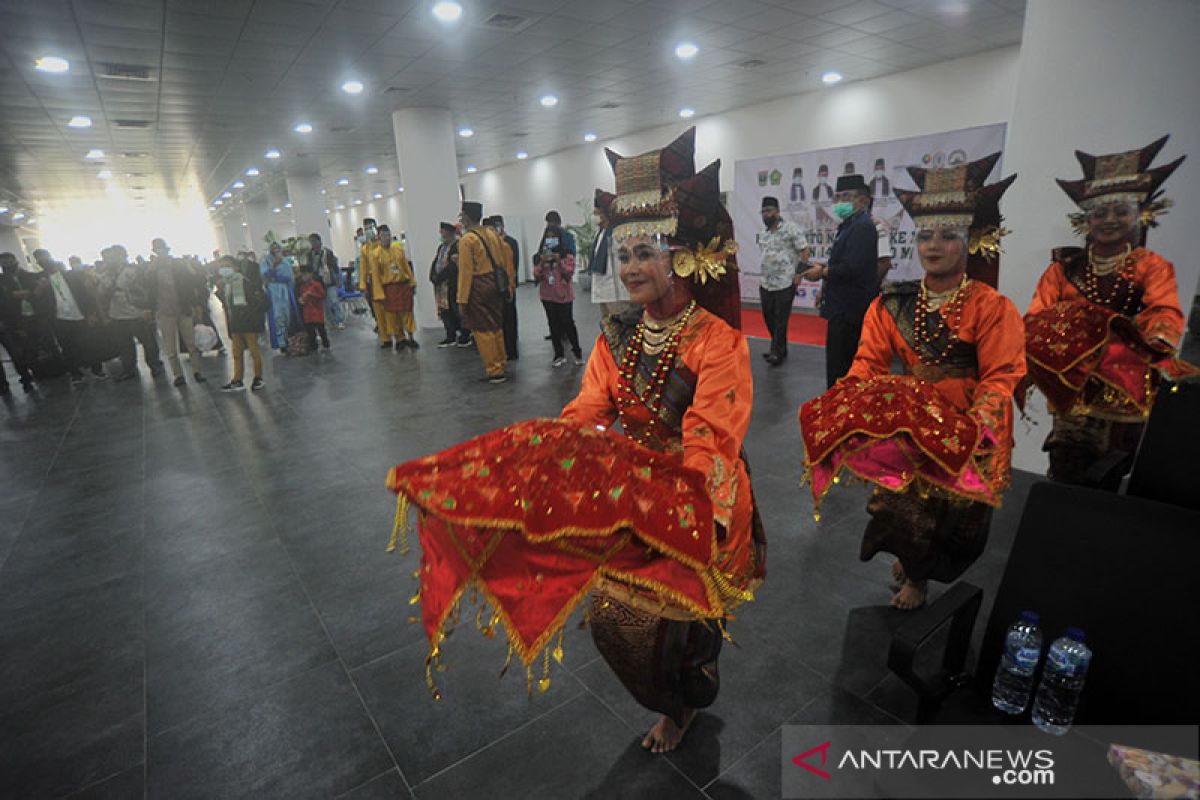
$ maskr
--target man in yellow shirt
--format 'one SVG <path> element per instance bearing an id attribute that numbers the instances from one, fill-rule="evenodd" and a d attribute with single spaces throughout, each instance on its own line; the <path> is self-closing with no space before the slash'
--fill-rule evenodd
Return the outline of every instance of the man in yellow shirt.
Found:
<path id="1" fill-rule="evenodd" d="M 511 250 L 492 228 L 481 226 L 483 211 L 481 203 L 463 202 L 460 220 L 465 230 L 459 242 L 459 268 L 457 298 L 464 324 L 472 333 L 486 372 L 485 381 L 496 384 L 506 382 L 505 368 L 507 360 L 503 337 L 503 317 L 505 304 L 515 291 L 509 277 L 514 273 Z"/>
<path id="2" fill-rule="evenodd" d="M 415 351 L 419 346 L 414 337 L 415 327 L 413 308 L 416 281 L 402 244 L 394 240 L 387 225 L 377 227 L 378 243 L 364 245 L 361 256 L 363 266 L 360 284 L 366 291 L 369 286 L 369 296 L 375 308 L 381 347 L 385 349 L 409 347 Z"/>

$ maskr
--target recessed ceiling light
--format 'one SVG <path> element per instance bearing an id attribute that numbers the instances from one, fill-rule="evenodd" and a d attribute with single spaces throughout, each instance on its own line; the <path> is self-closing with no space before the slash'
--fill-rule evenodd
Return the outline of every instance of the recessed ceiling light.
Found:
<path id="1" fill-rule="evenodd" d="M 589 143 L 596 141 L 597 137 L 596 133 L 589 132 L 584 135 L 584 141 Z"/>
<path id="2" fill-rule="evenodd" d="M 277 214 L 281 212 L 281 210 L 278 206 L 272 209 L 273 213 Z"/>
<path id="3" fill-rule="evenodd" d="M 466 172 L 469 173 L 473 173 L 477 172 L 477 167 L 474 165 L 468 165 L 466 168 Z"/>
<path id="4" fill-rule="evenodd" d="M 65 73 L 69 71 L 69 60 L 56 56 L 42 56 L 35 60 L 34 66 L 37 70 L 48 73 L 57 74 Z"/>
<path id="5" fill-rule="evenodd" d="M 373 175 L 377 174 L 380 170 L 374 166 L 367 166 L 364 171 L 366 174 Z"/>
<path id="6" fill-rule="evenodd" d="M 25 214 L 21 212 L 18 212 L 11 217 L 15 221 L 21 220 L 25 218 Z"/>
<path id="7" fill-rule="evenodd" d="M 463 127 L 458 130 L 458 135 L 463 138 L 471 138 L 474 134 L 474 130 L 468 127 Z"/>
<path id="8" fill-rule="evenodd" d="M 836 71 L 831 70 L 822 74 L 821 78 L 822 82 L 828 85 L 835 84 L 843 80 L 843 75 Z"/>
<path id="9" fill-rule="evenodd" d="M 214 206 L 218 206 L 216 207 L 222 206 L 224 201 L 222 200 L 217 200 L 214 202 Z"/>
<path id="10" fill-rule="evenodd" d="M 344 177 L 337 180 L 337 185 L 342 186 L 347 186 L 349 183 L 349 179 Z"/>
<path id="11" fill-rule="evenodd" d="M 341 86 L 342 91 L 352 95 L 361 94 L 365 88 L 363 82 L 356 80 L 346 80 Z"/>
<path id="12" fill-rule="evenodd" d="M 442 22 L 454 22 L 461 18 L 463 11 L 463 7 L 458 3 L 447 0 L 435 4 L 432 10 L 433 15 Z"/>
<path id="13" fill-rule="evenodd" d="M 286 202 L 283 207 L 287 209 L 291 209 L 294 205 L 290 202 Z"/>
<path id="14" fill-rule="evenodd" d="M 374 193 L 372 198 L 377 200 L 382 198 L 384 196 L 380 193 Z"/>
<path id="15" fill-rule="evenodd" d="M 232 188 L 237 189 L 241 189 L 245 187 L 245 183 L 240 180 L 232 183 Z"/>
<path id="16" fill-rule="evenodd" d="M 91 160 L 97 160 L 104 159 L 105 155 L 104 151 L 101 149 L 96 149 L 94 148 L 89 150 L 85 156 L 86 159 Z"/>
<path id="17" fill-rule="evenodd" d="M 97 178 L 105 180 L 112 178 L 113 173 L 109 170 L 105 169 L 98 172 L 97 174 Z"/>
<path id="18" fill-rule="evenodd" d="M 92 126 L 92 121 L 90 117 L 82 115 L 73 116 L 68 122 L 66 126 L 73 128 L 88 128 Z"/>
<path id="19" fill-rule="evenodd" d="M 679 110 L 679 116 L 685 119 L 693 117 L 696 113 L 694 109 L 689 107 L 685 107 Z"/>
<path id="20" fill-rule="evenodd" d="M 674 52 L 679 59 L 684 60 L 691 59 L 700 52 L 698 46 L 690 42 L 683 42 L 676 46 Z"/>
<path id="21" fill-rule="evenodd" d="M 245 174 L 251 177 L 255 177 L 260 175 L 260 171 L 255 167 L 251 167 L 246 170 Z"/>
<path id="22" fill-rule="evenodd" d="M 327 214 L 331 213 L 330 212 L 330 210 L 328 209 L 324 209 L 324 213 Z"/>
<path id="23" fill-rule="evenodd" d="M 312 125 L 308 123 L 300 123 L 295 126 L 293 130 L 298 133 L 305 134 L 311 133 L 313 129 Z"/>
<path id="24" fill-rule="evenodd" d="M 524 160 L 528 158 L 528 153 L 525 151 L 518 151 L 516 154 L 516 158 L 520 160 Z"/>
<path id="25" fill-rule="evenodd" d="M 221 194 L 221 198 L 226 199 L 228 199 L 232 197 L 232 193 L 228 191 L 226 191 Z"/>
<path id="26" fill-rule="evenodd" d="M 339 204 L 336 206 L 336 210 L 344 210 L 345 207 L 344 204 Z"/>
<path id="27" fill-rule="evenodd" d="M 405 191 L 403 186 L 397 188 L 397 192 L 402 193 Z"/>
<path id="28" fill-rule="evenodd" d="M 6 206 L 0 206 L 0 214 L 4 214 L 8 212 L 9 208 Z"/>
<path id="29" fill-rule="evenodd" d="M 362 201 L 359 199 L 355 199 L 352 201 L 352 205 L 357 206 L 362 204 Z"/>
<path id="30" fill-rule="evenodd" d="M 543 106 L 548 108 L 556 106 L 559 101 L 559 97 L 549 94 L 541 97 L 539 102 Z"/>
<path id="31" fill-rule="evenodd" d="M 244 222 L 242 222 L 241 225 L 241 227 L 248 227 L 248 223 Z"/>
<path id="32" fill-rule="evenodd" d="M 281 157 L 281 153 L 276 149 L 272 148 L 267 151 L 264 155 L 265 158 L 275 160 L 273 159 L 278 159 Z"/>

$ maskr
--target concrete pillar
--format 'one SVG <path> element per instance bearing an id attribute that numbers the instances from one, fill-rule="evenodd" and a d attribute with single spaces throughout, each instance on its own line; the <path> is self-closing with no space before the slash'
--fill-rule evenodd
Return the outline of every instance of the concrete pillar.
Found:
<path id="1" fill-rule="evenodd" d="M 222 228 L 225 238 L 227 249 L 223 251 L 225 254 L 236 255 L 237 251 L 246 249 L 248 244 L 246 234 L 247 228 L 243 227 L 244 213 L 239 212 L 226 214 L 222 219 Z"/>
<path id="2" fill-rule="evenodd" d="M 1139 148 L 1167 133 L 1172 137 L 1154 164 L 1166 163 L 1187 152 L 1190 156 L 1163 187 L 1176 206 L 1149 235 L 1148 246 L 1175 264 L 1185 314 L 1196 288 L 1200 265 L 1190 254 L 1190 221 L 1200 209 L 1200 108 L 1195 99 L 1195 76 L 1200 73 L 1200 52 L 1194 37 L 1200 26 L 1200 4 L 1187 0 L 1030 0 L 1026 8 L 1015 99 L 1004 158 L 1004 173 L 1017 172 L 1019 177 L 1002 201 L 1007 226 L 1015 232 L 1005 240 L 999 287 L 1024 313 L 1039 277 L 1048 265 L 1051 247 L 1079 243 L 1065 216 L 1076 208 L 1054 182 L 1054 178 L 1078 179 L 1082 175 L 1073 150 L 1102 154 Z M 1016 422 L 1014 467 L 1044 474 L 1048 462 L 1040 446 L 1050 427 L 1043 400 L 1035 392 L 1034 425 Z"/>
<path id="3" fill-rule="evenodd" d="M 286 178 L 288 197 L 293 205 L 292 216 L 297 235 L 306 237 L 315 232 L 321 236 L 327 247 L 330 239 L 328 218 L 324 211 L 325 207 L 324 203 L 325 199 L 321 194 L 321 183 L 319 175 L 296 175 L 288 174 Z"/>
<path id="4" fill-rule="evenodd" d="M 0 252 L 12 252 L 22 264 L 26 263 L 26 254 L 20 237 L 18 228 L 3 224 L 0 224 Z"/>
<path id="5" fill-rule="evenodd" d="M 457 220 L 460 205 L 458 195 L 458 179 L 453 122 L 450 110 L 437 108 L 409 108 L 393 112 L 392 118 L 400 173 L 405 189 L 401 199 L 409 255 L 420 277 L 436 254 L 440 220 Z M 419 327 L 438 327 L 437 309 L 432 287 L 427 280 L 419 280 L 415 307 L 416 319 Z"/>
<path id="6" fill-rule="evenodd" d="M 244 205 L 245 220 L 248 224 L 247 230 L 250 247 L 260 259 L 267 251 L 267 245 L 263 238 L 269 230 L 274 230 L 272 217 L 278 216 L 271 213 L 271 208 L 267 199 L 262 197 L 247 201 Z"/>

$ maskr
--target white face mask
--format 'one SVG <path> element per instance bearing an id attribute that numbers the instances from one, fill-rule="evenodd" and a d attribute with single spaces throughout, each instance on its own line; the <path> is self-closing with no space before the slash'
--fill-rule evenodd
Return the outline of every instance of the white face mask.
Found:
<path id="1" fill-rule="evenodd" d="M 802 176 L 795 176 L 793 179 L 793 185 L 801 185 L 802 183 Z"/>
<path id="2" fill-rule="evenodd" d="M 884 171 L 882 170 L 877 170 L 873 173 L 875 178 L 880 178 L 884 177 Z"/>
<path id="3" fill-rule="evenodd" d="M 819 179 L 819 185 L 823 185 L 827 184 L 827 177 L 823 176 L 822 175 Z"/>
<path id="4" fill-rule="evenodd" d="M 218 269 L 220 274 L 223 278 L 227 279 L 231 278 L 235 272 L 233 268 L 227 267 L 222 267 Z"/>

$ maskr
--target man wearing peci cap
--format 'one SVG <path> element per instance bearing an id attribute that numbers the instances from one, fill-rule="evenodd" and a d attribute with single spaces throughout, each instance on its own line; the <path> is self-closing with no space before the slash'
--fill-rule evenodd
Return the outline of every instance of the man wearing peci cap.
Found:
<path id="1" fill-rule="evenodd" d="M 809 280 L 823 280 L 821 316 L 827 320 L 826 353 L 827 386 L 831 386 L 848 372 L 856 353 L 867 308 L 879 292 L 879 235 L 870 214 L 871 194 L 862 174 L 841 175 L 837 180 L 833 212 L 841 220 L 826 264 L 817 263 L 802 276 Z"/>
<path id="2" fill-rule="evenodd" d="M 780 365 L 788 356 L 787 336 L 795 289 L 800 274 L 807 269 L 809 249 L 805 233 L 798 224 L 782 218 L 779 209 L 779 202 L 776 197 L 769 196 L 762 198 L 761 215 L 766 229 L 758 234 L 757 240 L 762 256 L 762 278 L 759 289 L 762 314 L 771 338 L 770 351 L 762 355 L 772 367 Z"/>

